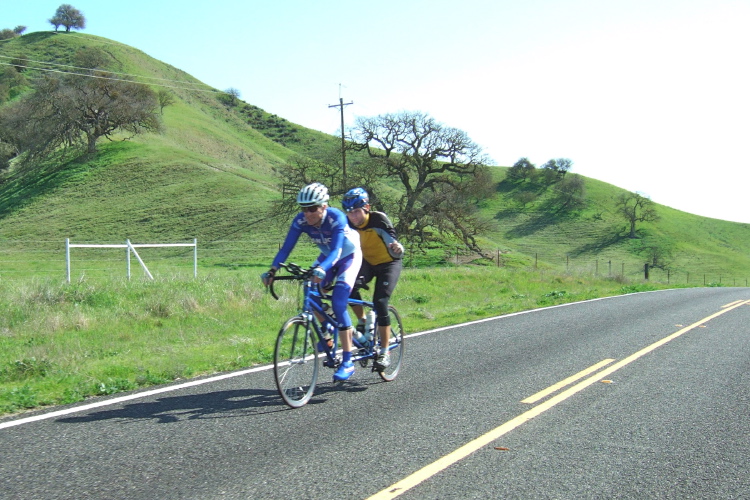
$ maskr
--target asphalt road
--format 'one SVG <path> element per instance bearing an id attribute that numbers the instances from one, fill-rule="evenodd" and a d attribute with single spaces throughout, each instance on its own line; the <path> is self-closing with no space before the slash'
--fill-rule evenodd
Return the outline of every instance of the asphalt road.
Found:
<path id="1" fill-rule="evenodd" d="M 551 308 L 428 332 L 407 338 L 405 364 L 399 377 L 391 384 L 360 368 L 351 383 L 332 385 L 328 369 L 311 403 L 299 410 L 287 409 L 276 394 L 272 372 L 264 368 L 183 384 L 0 420 L 0 499 L 129 499 L 392 498 L 414 499 L 489 498 L 750 498 L 750 288 L 698 288 L 636 294 Z"/>

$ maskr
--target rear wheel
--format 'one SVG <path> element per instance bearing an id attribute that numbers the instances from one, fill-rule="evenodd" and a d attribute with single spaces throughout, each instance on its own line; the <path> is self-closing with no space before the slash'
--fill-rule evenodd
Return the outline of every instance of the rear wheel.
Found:
<path id="1" fill-rule="evenodd" d="M 286 404 L 295 408 L 303 406 L 309 401 L 313 394 L 316 384 L 319 366 L 316 344 L 313 340 L 313 335 L 308 322 L 298 316 L 290 319 L 282 327 L 278 335 L 274 355 L 274 376 L 279 393 Z"/>
<path id="2" fill-rule="evenodd" d="M 389 342 L 390 365 L 382 369 L 377 370 L 382 379 L 386 381 L 391 381 L 395 379 L 400 370 L 403 358 L 404 348 L 404 333 L 401 319 L 397 311 L 393 306 L 389 306 L 389 313 L 391 325 L 391 334 Z M 377 342 L 375 348 L 375 352 L 379 352 L 380 346 L 380 340 L 378 335 Z"/>

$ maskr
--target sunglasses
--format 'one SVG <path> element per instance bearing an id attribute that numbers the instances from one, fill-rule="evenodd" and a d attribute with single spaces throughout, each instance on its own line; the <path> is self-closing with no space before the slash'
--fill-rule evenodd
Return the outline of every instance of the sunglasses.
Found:
<path id="1" fill-rule="evenodd" d="M 315 206 L 302 207 L 302 211 L 312 213 L 318 211 L 318 209 L 321 207 L 318 205 L 313 205 Z"/>

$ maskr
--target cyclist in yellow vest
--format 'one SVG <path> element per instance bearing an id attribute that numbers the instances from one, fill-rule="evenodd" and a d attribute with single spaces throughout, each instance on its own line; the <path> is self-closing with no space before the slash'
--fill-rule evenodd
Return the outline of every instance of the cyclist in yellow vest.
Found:
<path id="1" fill-rule="evenodd" d="M 400 275 L 404 248 L 397 240 L 395 228 L 385 213 L 371 210 L 368 193 L 362 188 L 352 188 L 345 194 L 342 205 L 347 214 L 349 225 L 359 232 L 362 252 L 362 264 L 351 297 L 361 301 L 360 288 L 376 278 L 373 299 L 374 307 L 377 317 L 377 331 L 381 341 L 381 349 L 375 363 L 382 368 L 386 368 L 390 363 L 388 347 L 391 332 L 390 319 L 388 312 L 389 301 Z M 365 316 L 363 307 L 353 305 L 352 309 L 358 318 L 357 332 L 361 335 L 365 328 Z"/>

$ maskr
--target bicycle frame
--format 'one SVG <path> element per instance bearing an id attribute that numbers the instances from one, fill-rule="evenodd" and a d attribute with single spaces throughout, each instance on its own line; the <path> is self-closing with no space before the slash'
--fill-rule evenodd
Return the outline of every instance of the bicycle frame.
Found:
<path id="1" fill-rule="evenodd" d="M 327 333 L 323 328 L 324 322 L 337 323 L 324 306 L 333 298 L 312 281 L 312 271 L 291 263 L 280 265 L 292 274 L 272 278 L 268 284 L 269 291 L 275 299 L 279 298 L 274 291 L 273 284 L 275 280 L 290 280 L 299 281 L 302 286 L 302 298 L 299 312 L 284 323 L 277 337 L 274 353 L 274 375 L 279 393 L 286 403 L 293 408 L 298 408 L 308 403 L 314 392 L 317 382 L 320 357 L 324 357 L 323 365 L 329 368 L 337 368 L 341 362 L 337 354 L 339 331 L 335 327 L 331 337 L 331 348 L 324 340 Z M 352 362 L 358 362 L 364 368 L 373 360 L 372 371 L 377 373 L 386 383 L 394 380 L 398 374 L 402 363 L 404 346 L 403 339 L 403 326 L 399 315 L 395 308 L 389 305 L 388 312 L 391 323 L 391 336 L 388 343 L 388 349 L 391 353 L 390 362 L 380 363 L 381 339 L 376 335 L 371 342 L 363 345 L 353 338 Z M 368 301 L 349 298 L 347 302 L 348 306 L 358 305 L 370 309 L 374 308 L 374 304 Z"/>
<path id="2" fill-rule="evenodd" d="M 333 338 L 333 347 L 329 348 L 325 341 L 325 333 L 323 329 L 323 322 L 327 321 L 334 326 L 339 323 L 321 307 L 324 301 L 330 302 L 331 296 L 321 292 L 319 285 L 313 283 L 309 277 L 303 277 L 291 275 L 275 277 L 276 280 L 302 280 L 303 295 L 301 309 L 298 315 L 309 325 L 314 333 L 312 340 L 323 346 L 323 353 L 327 359 L 326 366 L 337 367 L 339 362 L 336 357 L 339 335 L 339 329 L 334 327 Z M 357 362 L 362 360 L 375 358 L 375 353 L 372 349 L 362 345 L 353 339 L 353 344 L 358 350 L 352 352 L 352 362 Z M 357 305 L 372 309 L 375 305 L 370 301 L 360 300 L 349 298 L 347 302 L 348 306 Z M 278 298 L 273 290 L 271 292 L 274 297 Z"/>
<path id="3" fill-rule="evenodd" d="M 320 287 L 308 280 L 303 283 L 304 297 L 302 310 L 299 315 L 303 317 L 310 324 L 317 337 L 317 340 L 322 342 L 318 345 L 324 345 L 324 352 L 330 364 L 337 365 L 336 355 L 339 333 L 338 328 L 334 328 L 333 339 L 333 348 L 329 348 L 324 341 L 323 321 L 327 321 L 334 325 L 339 324 L 317 302 L 323 303 L 323 301 L 330 301 L 332 296 L 320 292 Z M 352 362 L 355 362 L 366 359 L 374 358 L 375 354 L 372 350 L 360 344 L 353 338 L 353 346 L 360 350 L 352 352 Z M 347 302 L 348 306 L 357 305 L 369 308 L 374 308 L 373 302 L 349 298 Z M 320 322 L 320 317 L 325 318 Z"/>

